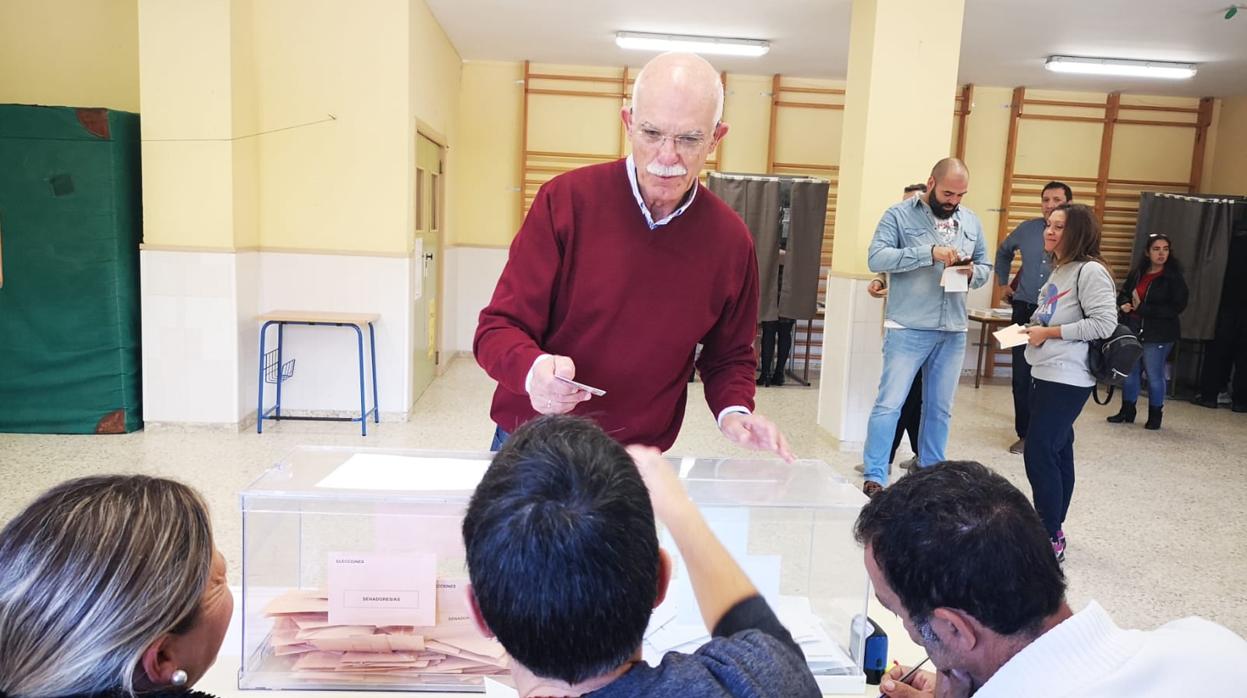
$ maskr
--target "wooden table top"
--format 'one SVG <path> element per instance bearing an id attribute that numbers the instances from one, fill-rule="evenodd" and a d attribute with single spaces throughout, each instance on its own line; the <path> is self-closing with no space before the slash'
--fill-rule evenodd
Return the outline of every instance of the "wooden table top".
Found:
<path id="1" fill-rule="evenodd" d="M 264 313 L 257 317 L 258 322 L 281 322 L 304 323 L 329 323 L 362 326 L 376 322 L 380 316 L 375 313 L 352 313 L 300 310 L 277 310 Z"/>

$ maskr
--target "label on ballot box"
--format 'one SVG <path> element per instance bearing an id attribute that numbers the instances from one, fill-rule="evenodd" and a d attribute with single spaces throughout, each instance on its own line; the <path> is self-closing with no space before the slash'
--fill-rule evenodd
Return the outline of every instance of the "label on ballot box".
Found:
<path id="1" fill-rule="evenodd" d="M 436 556 L 427 554 L 336 552 L 328 555 L 327 582 L 329 600 L 328 621 L 336 625 L 389 625 L 430 626 L 436 624 Z"/>

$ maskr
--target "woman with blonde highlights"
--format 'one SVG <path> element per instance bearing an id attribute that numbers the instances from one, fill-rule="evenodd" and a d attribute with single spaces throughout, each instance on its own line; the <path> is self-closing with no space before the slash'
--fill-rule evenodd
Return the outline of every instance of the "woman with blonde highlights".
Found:
<path id="1" fill-rule="evenodd" d="M 179 482 L 144 476 L 106 476 L 75 479 L 48 490 L 0 530 L 0 695 L 15 698 L 157 695 L 169 691 L 183 691 L 195 683 L 214 662 L 229 623 L 234 601 L 225 580 L 225 561 L 215 549 L 207 509 L 199 494 Z"/>

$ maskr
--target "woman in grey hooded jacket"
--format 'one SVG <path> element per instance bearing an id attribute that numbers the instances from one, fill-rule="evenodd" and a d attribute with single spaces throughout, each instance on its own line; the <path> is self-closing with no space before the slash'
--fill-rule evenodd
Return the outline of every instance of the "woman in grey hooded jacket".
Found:
<path id="1" fill-rule="evenodd" d="M 1090 207 L 1067 203 L 1051 213 L 1044 234 L 1045 252 L 1051 256 L 1051 273 L 1038 298 L 1038 306 L 1027 329 L 1029 345 L 1024 352 L 1032 373 L 1031 415 L 1024 452 L 1025 468 L 1032 490 L 1034 504 L 1050 536 L 1055 556 L 1063 562 L 1066 544 L 1063 527 L 1074 489 L 1073 426 L 1096 382 L 1089 369 L 1090 341 L 1109 337 L 1117 325 L 1116 291 L 1114 281 L 1100 254 L 1100 228 Z"/>

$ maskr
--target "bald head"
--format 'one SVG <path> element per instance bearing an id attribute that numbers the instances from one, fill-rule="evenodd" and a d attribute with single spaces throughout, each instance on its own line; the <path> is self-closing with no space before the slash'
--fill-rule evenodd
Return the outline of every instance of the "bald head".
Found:
<path id="1" fill-rule="evenodd" d="M 951 157 L 940 159 L 931 170 L 931 178 L 938 182 L 950 177 L 956 177 L 967 181 L 969 176 L 968 170 L 963 162 L 957 158 Z"/>
<path id="2" fill-rule="evenodd" d="M 928 192 L 926 199 L 934 215 L 941 219 L 951 217 L 957 210 L 961 200 L 968 191 L 968 170 L 961 160 L 951 157 L 939 160 L 933 168 L 927 184 Z"/>
<path id="3" fill-rule="evenodd" d="M 645 99 L 661 99 L 673 92 L 694 97 L 708 105 L 713 104 L 714 124 L 722 120 L 724 93 L 719 74 L 707 60 L 691 53 L 669 52 L 660 55 L 648 62 L 637 76 L 632 92 L 632 107 L 634 111 L 646 105 Z"/>

